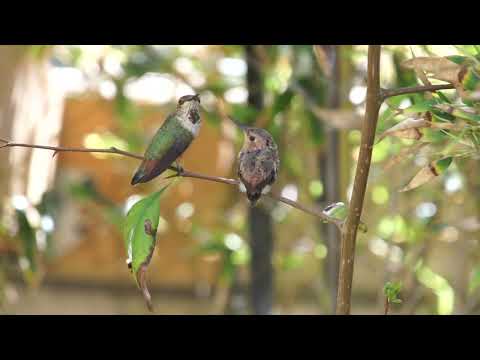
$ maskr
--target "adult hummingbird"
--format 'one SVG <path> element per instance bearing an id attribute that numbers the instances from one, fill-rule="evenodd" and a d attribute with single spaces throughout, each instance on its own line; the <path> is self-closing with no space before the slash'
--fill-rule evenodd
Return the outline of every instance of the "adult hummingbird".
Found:
<path id="1" fill-rule="evenodd" d="M 169 115 L 160 128 L 159 128 L 148 146 L 144 156 L 145 157 L 132 179 L 131 184 L 145 183 L 158 176 L 171 166 L 171 164 L 179 158 L 197 136 L 199 132 L 201 121 L 199 110 L 200 104 L 200 99 L 198 95 L 187 95 L 180 98 L 175 112 Z"/>
<path id="2" fill-rule="evenodd" d="M 234 122 L 244 131 L 244 143 L 238 157 L 238 167 L 237 171 L 240 182 L 240 190 L 245 193 L 250 202 L 251 206 L 255 206 L 261 195 L 269 192 L 277 177 L 279 166 L 278 148 L 271 135 L 266 130 L 258 128 L 244 126 Z"/>

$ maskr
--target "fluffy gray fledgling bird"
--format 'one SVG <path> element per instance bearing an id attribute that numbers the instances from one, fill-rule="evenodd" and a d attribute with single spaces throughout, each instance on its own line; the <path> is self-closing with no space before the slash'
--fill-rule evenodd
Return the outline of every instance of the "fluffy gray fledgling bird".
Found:
<path id="1" fill-rule="evenodd" d="M 141 164 L 132 179 L 131 184 L 133 185 L 147 182 L 158 176 L 168 169 L 177 158 L 182 155 L 192 142 L 198 135 L 201 123 L 201 119 L 199 110 L 200 106 L 200 99 L 198 95 L 187 95 L 180 98 L 175 112 L 169 115 L 152 139 L 144 155 L 145 159 Z"/>
<path id="2" fill-rule="evenodd" d="M 280 163 L 277 146 L 272 137 L 266 130 L 258 128 L 244 126 L 234 122 L 244 131 L 244 143 L 238 157 L 238 176 L 240 180 L 240 190 L 245 193 L 250 202 L 251 206 L 255 206 L 261 195 L 269 192 L 272 184 L 276 181 Z"/>

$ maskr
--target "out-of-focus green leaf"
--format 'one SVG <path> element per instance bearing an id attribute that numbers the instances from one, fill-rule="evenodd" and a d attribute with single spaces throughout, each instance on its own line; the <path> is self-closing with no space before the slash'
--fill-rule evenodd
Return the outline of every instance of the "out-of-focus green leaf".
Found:
<path id="1" fill-rule="evenodd" d="M 292 252 L 281 257 L 280 264 L 281 269 L 285 271 L 288 271 L 296 269 L 302 266 L 304 262 L 304 255 L 300 253 L 294 252 Z"/>
<path id="2" fill-rule="evenodd" d="M 38 60 L 44 58 L 51 49 L 52 49 L 53 45 L 30 45 L 29 48 L 30 52 L 34 58 Z"/>
<path id="3" fill-rule="evenodd" d="M 310 112 L 307 112 L 306 114 L 309 127 L 310 141 L 315 145 L 319 145 L 323 143 L 324 141 L 325 136 L 323 127 L 314 114 Z"/>
<path id="4" fill-rule="evenodd" d="M 474 91 L 479 89 L 480 87 L 480 78 L 479 69 L 476 68 L 472 66 L 468 68 L 467 68 L 465 72 L 461 73 L 461 82 L 464 89 L 465 90 L 470 91 Z"/>
<path id="5" fill-rule="evenodd" d="M 271 117 L 272 119 L 278 114 L 284 111 L 290 106 L 294 93 L 292 90 L 288 89 L 276 97 L 275 96 L 274 104 L 273 102 L 271 113 Z"/>
<path id="6" fill-rule="evenodd" d="M 476 266 L 473 270 L 470 277 L 469 286 L 469 292 L 472 293 L 480 286 L 480 266 Z"/>
<path id="7" fill-rule="evenodd" d="M 442 315 L 446 315 L 450 314 L 453 310 L 455 294 L 453 289 L 446 279 L 438 274 L 434 272 L 430 268 L 425 265 L 420 264 L 416 270 L 416 274 L 418 279 L 421 283 L 434 291 L 438 299 L 437 304 L 437 310 L 438 314 Z"/>
<path id="8" fill-rule="evenodd" d="M 22 266 L 22 270 L 23 270 L 26 276 L 27 280 L 30 280 L 33 275 L 37 272 L 37 248 L 35 231 L 30 224 L 26 216 L 25 212 L 16 209 L 16 215 L 19 229 L 18 234 L 22 242 L 23 248 L 23 256 L 26 261 L 22 262 L 27 266 Z"/>
<path id="9" fill-rule="evenodd" d="M 453 55 L 449 56 L 446 56 L 445 58 L 454 63 L 460 65 L 466 64 L 471 62 L 471 59 L 465 56 L 457 55 Z"/>
<path id="10" fill-rule="evenodd" d="M 123 85 L 117 82 L 117 93 L 115 97 L 115 111 L 122 125 L 128 128 L 134 125 L 136 120 L 140 117 L 141 113 L 139 107 L 126 96 L 123 91 Z"/>
<path id="11" fill-rule="evenodd" d="M 433 109 L 435 105 L 436 105 L 442 102 L 438 99 L 433 98 L 433 99 L 426 100 L 418 102 L 404 109 L 400 110 L 401 113 L 408 116 L 412 116 L 420 114 L 425 113 Z"/>
<path id="12" fill-rule="evenodd" d="M 252 106 L 241 105 L 233 104 L 232 107 L 231 116 L 235 119 L 239 121 L 240 123 L 250 125 L 254 122 L 259 113 L 257 109 Z"/>
<path id="13" fill-rule="evenodd" d="M 384 286 L 384 294 L 387 298 L 390 303 L 401 303 L 401 299 L 398 298 L 400 292 L 402 287 L 402 283 L 400 282 L 387 282 Z"/>
<path id="14" fill-rule="evenodd" d="M 458 118 L 475 122 L 480 122 L 480 116 L 476 112 L 465 109 L 461 109 L 445 104 L 439 104 L 434 106 L 440 110 L 448 113 Z"/>

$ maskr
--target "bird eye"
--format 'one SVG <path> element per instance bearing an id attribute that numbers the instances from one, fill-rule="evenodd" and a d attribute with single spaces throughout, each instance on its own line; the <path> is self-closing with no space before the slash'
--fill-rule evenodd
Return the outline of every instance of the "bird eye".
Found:
<path id="1" fill-rule="evenodd" d="M 253 142 L 254 140 L 255 142 L 255 137 L 254 136 L 250 136 L 249 139 L 249 140 Z"/>

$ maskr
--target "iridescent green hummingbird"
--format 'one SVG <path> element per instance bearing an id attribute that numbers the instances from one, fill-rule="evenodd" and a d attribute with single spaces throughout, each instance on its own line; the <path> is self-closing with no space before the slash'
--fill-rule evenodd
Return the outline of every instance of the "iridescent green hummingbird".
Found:
<path id="1" fill-rule="evenodd" d="M 182 155 L 199 133 L 201 121 L 199 109 L 200 107 L 200 100 L 199 95 L 187 95 L 180 98 L 175 112 L 170 114 L 156 133 L 148 146 L 144 156 L 145 158 L 132 178 L 131 183 L 133 185 L 147 182 L 163 173 L 167 169 Z"/>
<path id="2" fill-rule="evenodd" d="M 238 156 L 238 167 L 237 171 L 240 182 L 240 190 L 245 193 L 250 202 L 251 206 L 255 206 L 261 195 L 269 192 L 277 177 L 279 166 L 278 148 L 272 136 L 266 130 L 258 128 L 243 126 L 234 121 L 235 124 L 243 130 L 244 134 L 244 144 Z"/>

